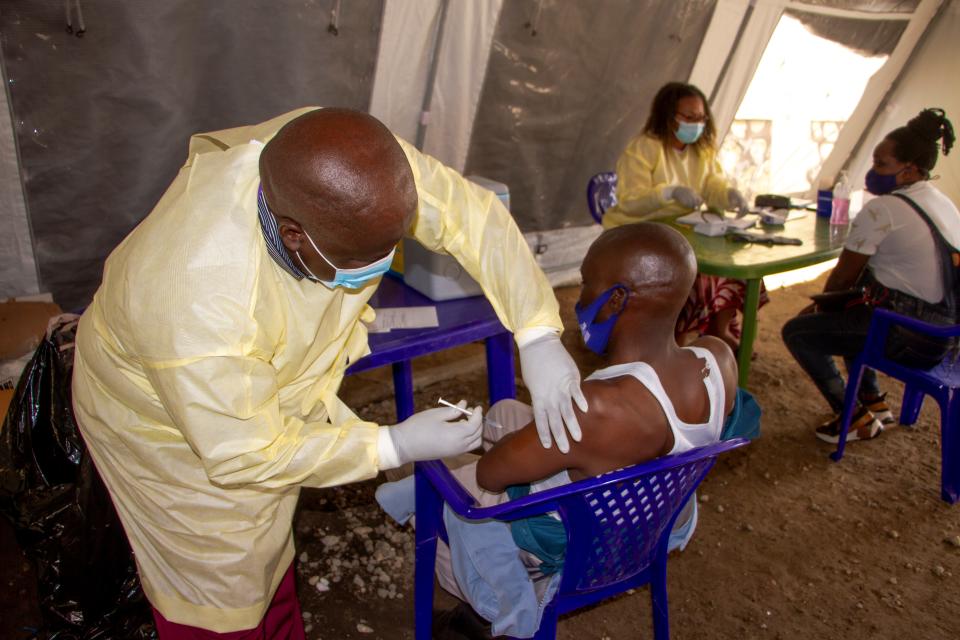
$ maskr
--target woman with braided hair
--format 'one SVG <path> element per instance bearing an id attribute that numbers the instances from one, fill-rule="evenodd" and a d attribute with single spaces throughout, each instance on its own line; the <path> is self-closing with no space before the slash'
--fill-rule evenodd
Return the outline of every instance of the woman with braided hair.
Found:
<path id="1" fill-rule="evenodd" d="M 960 248 L 960 213 L 954 203 L 931 183 L 931 175 L 941 150 L 947 156 L 955 141 L 953 126 L 942 109 L 925 109 L 905 125 L 890 132 L 873 151 L 873 166 L 866 175 L 866 190 L 876 196 L 865 204 L 853 222 L 838 263 L 828 277 L 823 293 L 848 291 L 860 283 L 868 291 L 863 304 L 846 304 L 842 309 L 825 309 L 825 302 L 811 304 L 781 329 L 785 344 L 831 406 L 835 416 L 816 430 L 818 439 L 836 443 L 839 437 L 839 416 L 843 407 L 845 386 L 833 357 L 841 355 L 849 366 L 863 348 L 874 307 L 879 306 L 929 322 L 952 324 L 956 321 L 947 305 L 950 294 L 944 287 L 937 239 L 919 211 L 923 211 L 942 237 L 952 248 Z M 866 369 L 859 390 L 859 406 L 852 420 L 847 440 L 868 439 L 879 435 L 894 419 L 877 384 L 876 372 Z M 909 367 L 928 368 L 937 364 L 947 351 L 948 343 L 903 330 L 890 334 L 887 343 L 887 356 Z"/>

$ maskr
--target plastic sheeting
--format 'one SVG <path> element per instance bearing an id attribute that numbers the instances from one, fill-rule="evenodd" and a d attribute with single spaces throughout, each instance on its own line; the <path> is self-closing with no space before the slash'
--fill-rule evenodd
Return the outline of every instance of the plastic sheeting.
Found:
<path id="1" fill-rule="evenodd" d="M 924 108 L 933 107 L 943 108 L 956 128 L 960 132 L 960 83 L 949 80 L 957 77 L 958 34 L 960 34 L 960 0 L 952 0 L 930 25 L 928 34 L 921 40 L 898 82 L 879 111 L 876 118 L 863 137 L 863 142 L 847 166 L 854 184 L 861 185 L 866 172 L 871 166 L 873 149 L 889 131 L 904 125 Z M 960 203 L 960 147 L 955 147 L 949 156 L 941 155 L 933 173 L 936 178 L 932 183 L 955 203 Z"/>
<path id="2" fill-rule="evenodd" d="M 883 12 L 888 13 L 912 13 L 919 4 L 920 0 L 795 0 L 794 4 L 802 4 L 839 9 L 865 11 L 877 13 Z"/>
<path id="3" fill-rule="evenodd" d="M 156 639 L 150 607 L 142 592 L 131 551 L 109 495 L 85 449 L 71 406 L 71 381 L 77 316 L 65 315 L 52 320 L 48 334 L 34 354 L 18 384 L 0 435 L 0 512 L 12 522 L 19 545 L 34 565 L 38 581 L 37 590 L 43 625 L 31 638 L 57 640 L 121 638 L 132 640 Z"/>
<path id="4" fill-rule="evenodd" d="M 4 230 L 0 235 L 0 299 L 38 293 L 38 282 L 32 242 L 20 177 L 19 167 L 6 91 L 4 86 L 0 91 L 0 229 Z M 0 51 L 0 66 L 3 57 Z"/>
<path id="5" fill-rule="evenodd" d="M 458 171 L 463 170 L 493 35 L 503 0 L 450 0 L 441 45 L 433 94 L 423 150 Z M 370 108 L 370 113 L 385 123 L 396 134 L 414 143 L 428 79 L 429 64 L 434 45 L 441 0 L 387 0 L 381 33 L 380 50 Z"/>
<path id="6" fill-rule="evenodd" d="M 798 20 L 813 34 L 840 44 L 865 56 L 889 55 L 895 48 L 907 25 L 906 20 L 866 20 L 825 15 L 820 15 L 789 9 L 784 13 Z"/>
<path id="7" fill-rule="evenodd" d="M 664 83 L 688 78 L 714 8 L 715 0 L 690 0 L 674 2 L 599 0 L 589 3 L 532 0 L 504 3 L 498 23 L 466 164 L 467 173 L 486 176 L 509 185 L 512 210 L 524 232 L 591 224 L 584 194 L 588 178 L 597 172 L 611 169 L 629 139 L 643 127 L 654 92 Z"/>
<path id="8" fill-rule="evenodd" d="M 334 26 L 330 16 L 334 3 L 315 0 L 235 0 L 213 3 L 190 0 L 82 0 L 87 31 L 81 39 L 65 32 L 64 3 L 27 0 L 3 0 L 0 29 L 41 282 L 65 309 L 86 304 L 99 282 L 104 258 L 147 213 L 185 161 L 189 134 L 259 122 L 296 107 L 312 104 L 368 109 L 371 93 L 384 0 L 354 0 L 342 3 Z"/>

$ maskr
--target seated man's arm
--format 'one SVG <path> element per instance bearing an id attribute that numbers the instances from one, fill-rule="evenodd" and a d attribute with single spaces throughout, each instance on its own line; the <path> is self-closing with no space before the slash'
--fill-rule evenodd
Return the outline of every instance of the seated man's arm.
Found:
<path id="1" fill-rule="evenodd" d="M 479 461 L 477 467 L 477 482 L 484 489 L 491 492 L 503 492 L 508 486 L 541 480 L 565 469 L 587 477 L 657 457 L 665 452 L 668 429 L 663 429 L 663 412 L 652 396 L 630 399 L 630 410 L 626 410 L 622 391 L 609 381 L 597 380 L 582 383 L 582 388 L 590 407 L 589 413 L 584 413 L 575 407 L 584 434 L 580 442 L 570 441 L 570 452 L 563 454 L 555 447 L 543 449 L 534 422 L 529 423 L 520 430 L 501 439 Z M 651 419 L 641 426 L 627 416 L 636 415 L 636 402 L 649 405 Z"/>

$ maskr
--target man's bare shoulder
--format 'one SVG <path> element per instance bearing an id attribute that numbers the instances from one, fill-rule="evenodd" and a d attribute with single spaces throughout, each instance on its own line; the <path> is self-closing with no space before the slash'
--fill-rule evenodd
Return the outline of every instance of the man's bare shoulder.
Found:
<path id="1" fill-rule="evenodd" d="M 736 357 L 728 344 L 717 337 L 704 335 L 694 341 L 691 345 L 709 350 L 716 360 L 721 372 L 727 399 L 727 414 L 733 407 L 733 399 L 735 398 L 738 380 L 738 367 Z"/>
<path id="2" fill-rule="evenodd" d="M 578 412 L 578 419 L 583 432 L 583 438 L 579 444 L 594 463 L 594 474 L 629 464 L 633 464 L 657 457 L 663 452 L 670 430 L 660 404 L 642 383 L 629 375 L 611 379 L 586 381 L 581 386 L 590 407 L 587 413 Z"/>

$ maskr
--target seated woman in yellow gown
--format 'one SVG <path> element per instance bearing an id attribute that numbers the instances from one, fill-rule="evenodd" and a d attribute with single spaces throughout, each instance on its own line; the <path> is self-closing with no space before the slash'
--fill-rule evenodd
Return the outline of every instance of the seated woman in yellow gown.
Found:
<path id="1" fill-rule="evenodd" d="M 631 140 L 616 164 L 618 203 L 604 214 L 603 227 L 610 228 L 635 222 L 663 219 L 690 212 L 704 204 L 712 208 L 747 211 L 748 203 L 724 175 L 717 160 L 716 133 L 705 95 L 695 85 L 673 82 L 663 86 L 654 97 L 649 117 L 641 133 Z M 686 305 L 678 320 L 676 331 L 678 342 L 685 344 L 704 334 L 720 337 L 735 349 L 739 347 L 739 326 L 737 322 L 737 310 L 742 310 L 746 286 L 742 280 L 698 274 Z M 760 304 L 767 303 L 766 293 L 762 290 Z"/>

